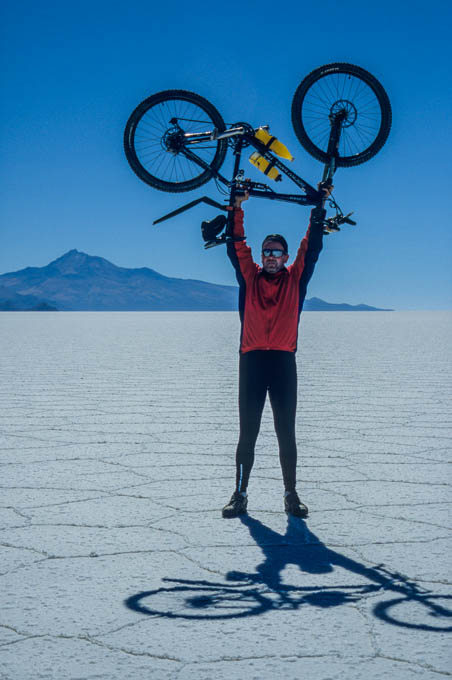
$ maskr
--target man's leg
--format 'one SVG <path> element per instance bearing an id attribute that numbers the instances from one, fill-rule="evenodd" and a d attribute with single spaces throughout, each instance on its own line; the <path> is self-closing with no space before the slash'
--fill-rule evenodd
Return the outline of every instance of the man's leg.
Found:
<path id="1" fill-rule="evenodd" d="M 297 393 L 297 379 L 295 354 L 287 352 L 275 352 L 271 364 L 269 392 L 274 417 L 275 429 L 277 434 L 279 445 L 280 460 L 285 488 L 284 505 L 286 513 L 302 518 L 308 516 L 308 507 L 300 501 L 296 491 L 296 475 L 297 453 L 295 431 L 295 424 Z"/>
<path id="2" fill-rule="evenodd" d="M 297 376 L 295 354 L 290 352 L 272 351 L 269 392 L 274 419 L 275 428 L 279 445 L 279 453 L 285 490 L 289 492 L 295 491 L 296 481 L 297 452 L 295 430 L 295 423 L 297 399 Z"/>
<path id="3" fill-rule="evenodd" d="M 260 426 L 261 418 L 267 391 L 265 352 L 259 351 L 252 351 L 240 356 L 239 379 L 239 399 L 240 435 L 236 453 L 236 488 L 228 504 L 223 507 L 221 515 L 225 518 L 235 517 L 246 512 L 247 504 L 247 497 L 246 493 L 249 477 L 254 460 L 254 449 Z"/>
<path id="4" fill-rule="evenodd" d="M 242 492 L 246 491 L 251 470 L 253 465 L 255 445 L 260 427 L 261 419 L 266 397 L 268 380 L 266 374 L 266 351 L 251 351 L 240 356 L 239 375 L 239 401 L 240 435 L 236 453 L 236 491 Z"/>

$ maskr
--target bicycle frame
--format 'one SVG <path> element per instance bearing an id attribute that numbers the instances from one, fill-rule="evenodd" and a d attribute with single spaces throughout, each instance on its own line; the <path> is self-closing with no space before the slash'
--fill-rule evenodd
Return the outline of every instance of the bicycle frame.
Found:
<path id="1" fill-rule="evenodd" d="M 293 194 L 285 194 L 276 192 L 264 183 L 248 182 L 250 196 L 279 200 L 306 205 L 319 205 L 322 201 L 322 193 L 313 188 L 307 181 L 300 177 L 289 168 L 261 142 L 254 135 L 255 131 L 249 132 L 244 126 L 231 128 L 222 133 L 215 132 L 184 134 L 186 145 L 179 151 L 190 160 L 198 164 L 204 169 L 210 169 L 212 176 L 231 189 L 231 206 L 234 198 L 234 190 L 237 184 L 244 184 L 243 178 L 239 174 L 241 159 L 241 154 L 244 143 L 253 147 L 261 155 L 305 192 L 305 195 Z M 209 165 L 186 147 L 190 145 L 195 145 L 201 142 L 234 137 L 238 138 L 234 145 L 234 152 L 235 158 L 233 174 L 233 180 L 229 181 L 219 172 L 211 169 Z M 324 181 L 328 178 L 324 176 Z"/>
<path id="2" fill-rule="evenodd" d="M 217 129 L 198 133 L 185 133 L 175 117 L 170 122 L 174 127 L 174 132 L 168 141 L 169 151 L 175 154 L 181 154 L 204 170 L 208 170 L 213 178 L 227 187 L 229 191 L 228 207 L 233 207 L 237 195 L 246 191 L 253 197 L 282 201 L 302 205 L 309 205 L 320 208 L 326 200 L 322 189 L 331 185 L 335 169 L 335 157 L 340 139 L 342 121 L 338 115 L 332 119 L 329 143 L 329 162 L 324 165 L 323 178 L 318 190 L 284 164 L 272 151 L 255 136 L 256 130 L 247 124 L 240 124 L 219 133 Z M 280 193 L 263 183 L 255 182 L 244 178 L 244 171 L 240 167 L 244 145 L 253 147 L 269 164 L 269 169 L 275 167 L 302 190 L 303 194 Z M 229 180 L 192 151 L 198 144 L 229 138 L 234 154 L 233 180 Z M 228 219 L 222 218 L 219 231 L 227 224 L 224 234 L 218 238 L 218 232 L 210 238 L 206 238 L 205 249 L 225 243 L 233 238 L 231 212 L 229 212 Z M 324 221 L 325 233 L 340 230 L 338 225 L 343 223 L 356 224 L 348 215 L 344 216 L 334 199 L 328 197 L 330 204 L 336 208 L 336 217 Z M 189 203 L 154 221 L 153 225 L 175 216 L 203 202 L 225 211 L 227 207 L 205 196 Z M 262 127 L 268 130 L 268 125 Z"/>

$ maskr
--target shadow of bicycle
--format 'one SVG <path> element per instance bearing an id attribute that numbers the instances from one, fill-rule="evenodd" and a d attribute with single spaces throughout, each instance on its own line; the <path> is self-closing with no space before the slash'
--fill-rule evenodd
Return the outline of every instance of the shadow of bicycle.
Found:
<path id="1" fill-rule="evenodd" d="M 390 571 L 383 566 L 369 567 L 326 546 L 308 528 L 305 521 L 289 516 L 286 533 L 281 535 L 248 514 L 240 517 L 263 554 L 263 560 L 257 566 L 254 572 L 230 571 L 225 574 L 225 582 L 163 578 L 161 588 L 138 593 L 124 600 L 127 607 L 142 614 L 169 618 L 217 620 L 261 615 L 272 610 L 290 609 L 295 611 L 303 606 L 312 606 L 326 609 L 356 602 L 370 594 L 393 592 L 398 595 L 395 599 L 379 601 L 372 609 L 374 616 L 387 623 L 408 628 L 430 631 L 452 631 L 452 612 L 449 607 L 452 595 L 437 595 L 419 587 L 415 582 L 398 573 Z M 326 576 L 321 585 L 292 586 L 283 582 L 282 573 L 290 565 L 294 565 L 306 574 Z M 327 576 L 336 568 L 341 568 L 360 577 L 360 583 L 330 587 Z"/>

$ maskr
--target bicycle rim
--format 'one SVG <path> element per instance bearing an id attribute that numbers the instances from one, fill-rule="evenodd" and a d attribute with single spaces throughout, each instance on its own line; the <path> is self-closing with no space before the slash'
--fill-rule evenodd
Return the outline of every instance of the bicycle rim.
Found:
<path id="1" fill-rule="evenodd" d="M 300 84 L 294 96 L 292 104 L 292 119 L 294 130 L 302 146 L 315 158 L 325 163 L 329 161 L 327 150 L 331 127 L 331 117 L 340 111 L 345 114 L 341 130 L 336 166 L 353 166 L 365 162 L 375 155 L 383 146 L 389 134 L 392 118 L 390 102 L 385 91 L 376 78 L 360 67 L 350 64 L 337 63 L 320 67 L 307 76 Z"/>
<path id="2" fill-rule="evenodd" d="M 432 594 L 434 595 L 418 596 L 412 598 L 406 597 L 379 603 L 374 610 L 377 617 L 394 624 L 407 628 L 429 631 L 448 632 L 452 631 L 452 595 L 446 595 Z"/>
<path id="3" fill-rule="evenodd" d="M 146 183 L 160 190 L 175 193 L 187 191 L 197 188 L 211 179 L 213 170 L 218 170 L 224 159 L 227 148 L 226 140 L 206 141 L 188 146 L 209 168 L 204 168 L 184 156 L 182 152 L 185 143 L 183 137 L 184 133 L 196 133 L 217 130 L 222 131 L 226 128 L 222 117 L 212 104 L 198 95 L 184 90 L 168 90 L 154 95 L 143 101 L 132 113 L 127 123 L 124 134 L 124 147 L 127 159 L 134 172 Z"/>
<path id="4" fill-rule="evenodd" d="M 194 620 L 224 620 L 234 618 L 241 618 L 260 614 L 269 608 L 267 600 L 255 590 L 242 589 L 229 586 L 222 588 L 197 586 L 186 586 L 164 587 L 154 590 L 141 593 L 126 600 L 126 605 L 131 608 L 144 614 L 158 616 L 165 618 Z"/>

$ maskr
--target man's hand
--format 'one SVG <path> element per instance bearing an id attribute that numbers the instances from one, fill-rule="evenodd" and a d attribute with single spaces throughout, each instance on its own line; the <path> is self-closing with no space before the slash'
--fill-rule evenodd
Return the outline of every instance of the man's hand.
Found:
<path id="1" fill-rule="evenodd" d="M 245 190 L 243 194 L 239 194 L 235 196 L 234 207 L 235 208 L 241 208 L 241 204 L 249 198 L 249 191 Z"/>
<path id="2" fill-rule="evenodd" d="M 237 184 L 237 191 L 241 192 L 236 194 L 233 206 L 228 206 L 226 210 L 241 209 L 243 201 L 248 200 L 249 196 L 249 190 L 246 189 L 246 182 L 250 182 L 250 179 L 245 179 L 245 184 Z"/>
<path id="3" fill-rule="evenodd" d="M 322 193 L 323 194 L 322 203 L 322 208 L 329 197 L 331 194 L 334 187 L 335 186 L 326 182 L 321 182 L 317 184 L 318 188 L 318 191 Z"/>
<path id="4" fill-rule="evenodd" d="M 235 196 L 234 205 L 232 206 L 227 206 L 226 210 L 231 211 L 235 209 L 241 209 L 241 205 L 243 201 L 248 200 L 249 196 L 249 192 L 245 190 L 243 194 L 240 194 Z"/>

